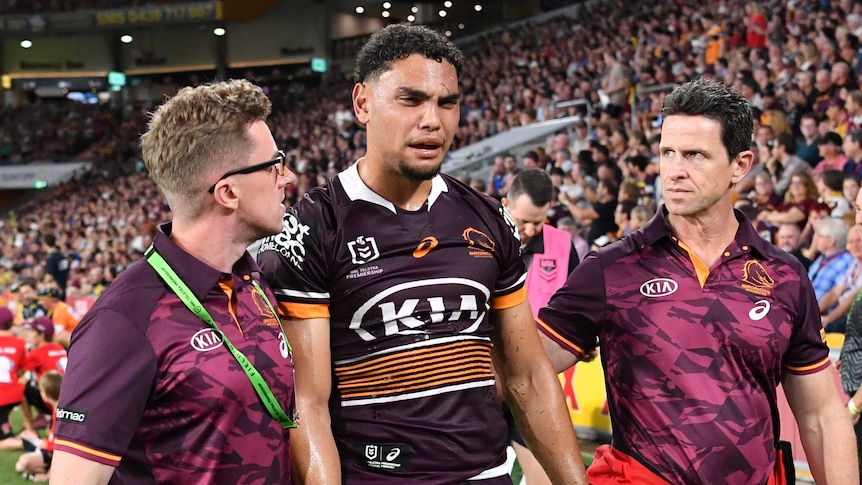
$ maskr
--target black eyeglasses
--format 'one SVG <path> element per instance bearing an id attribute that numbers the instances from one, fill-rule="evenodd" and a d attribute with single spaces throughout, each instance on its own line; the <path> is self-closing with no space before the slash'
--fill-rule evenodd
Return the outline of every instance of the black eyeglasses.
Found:
<path id="1" fill-rule="evenodd" d="M 229 171 L 220 177 L 208 190 L 209 193 L 214 193 L 215 185 L 229 176 L 241 174 L 247 174 L 272 167 L 274 167 L 279 176 L 285 176 L 288 170 L 288 166 L 285 152 L 281 150 L 277 151 L 278 156 L 273 159 L 243 168 Z"/>

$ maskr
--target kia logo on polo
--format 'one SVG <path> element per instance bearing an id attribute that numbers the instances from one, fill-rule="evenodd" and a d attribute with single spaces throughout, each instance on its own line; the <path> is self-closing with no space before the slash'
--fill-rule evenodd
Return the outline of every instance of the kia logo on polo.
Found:
<path id="1" fill-rule="evenodd" d="M 201 352 L 205 352 L 213 350 L 223 345 L 223 340 L 219 334 L 212 329 L 208 328 L 197 331 L 192 337 L 190 341 L 191 346 L 196 350 Z"/>
<path id="2" fill-rule="evenodd" d="M 671 279 L 665 278 L 656 278 L 643 283 L 640 288 L 640 293 L 647 297 L 661 297 L 670 295 L 676 292 L 678 288 L 678 283 Z"/>

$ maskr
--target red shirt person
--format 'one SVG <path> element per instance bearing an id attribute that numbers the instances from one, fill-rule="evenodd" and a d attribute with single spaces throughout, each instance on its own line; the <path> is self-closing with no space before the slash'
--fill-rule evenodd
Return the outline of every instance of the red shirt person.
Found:
<path id="1" fill-rule="evenodd" d="M 14 336 L 11 331 L 14 319 L 14 315 L 12 311 L 5 307 L 0 306 L 0 440 L 14 435 L 9 424 L 9 412 L 23 400 L 24 386 L 19 379 L 24 364 L 25 352 L 25 341 Z"/>
<path id="2" fill-rule="evenodd" d="M 55 327 L 52 320 L 44 315 L 24 322 L 22 335 L 26 341 L 30 349 L 25 358 L 23 368 L 32 373 L 24 388 L 24 401 L 21 409 L 24 422 L 24 427 L 33 430 L 39 416 L 34 417 L 31 412 L 30 406 L 35 407 L 40 415 L 51 415 L 54 409 L 42 399 L 37 383 L 43 374 L 53 370 L 64 374 L 68 358 L 66 349 L 53 341 Z"/>

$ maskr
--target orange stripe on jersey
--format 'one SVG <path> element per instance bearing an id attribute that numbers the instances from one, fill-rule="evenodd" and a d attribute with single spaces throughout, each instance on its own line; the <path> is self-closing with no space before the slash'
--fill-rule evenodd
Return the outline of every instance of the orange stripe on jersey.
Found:
<path id="1" fill-rule="evenodd" d="M 291 319 L 296 319 L 300 320 L 318 318 L 330 318 L 329 308 L 328 305 L 322 304 L 304 304 L 279 301 L 278 304 L 278 310 L 281 315 Z"/>
<path id="2" fill-rule="evenodd" d="M 373 359 L 364 362 L 335 367 L 337 387 L 342 398 L 346 400 L 370 397 L 390 396 L 408 392 L 430 390 L 452 384 L 489 380 L 494 378 L 490 353 L 492 345 L 490 342 L 469 340 L 441 344 L 433 346 L 410 349 Z"/>
<path id="3" fill-rule="evenodd" d="M 122 457 L 93 449 L 86 446 L 65 440 L 59 439 L 55 439 L 54 443 L 55 447 L 65 447 L 80 451 L 93 456 L 98 457 L 116 462 L 118 466 Z"/>
<path id="4" fill-rule="evenodd" d="M 551 334 L 557 339 L 566 345 L 571 349 L 576 351 L 582 356 L 586 355 L 586 352 L 581 348 L 558 333 L 539 318 L 536 318 L 536 322 L 546 331 Z"/>
<path id="5" fill-rule="evenodd" d="M 522 288 L 512 293 L 505 295 L 492 298 L 491 306 L 493 310 L 505 309 L 514 307 L 520 304 L 526 297 L 526 287 L 522 285 Z"/>
<path id="6" fill-rule="evenodd" d="M 452 358 L 447 356 L 427 360 L 421 363 L 416 362 L 408 365 L 403 365 L 393 369 L 380 369 L 372 375 L 357 379 L 350 379 L 348 383 L 344 383 L 343 386 L 351 386 L 355 387 L 365 385 L 373 385 L 384 384 L 388 381 L 392 382 L 404 378 L 411 379 L 447 370 L 451 365 Z M 478 363 L 489 364 L 491 360 L 490 356 L 477 351 L 466 353 L 458 353 L 462 360 L 468 360 L 474 357 Z"/>
<path id="7" fill-rule="evenodd" d="M 703 261 L 682 242 L 678 240 L 679 246 L 687 252 L 694 266 L 701 288 L 703 288 L 710 273 L 710 270 Z"/>
<path id="8" fill-rule="evenodd" d="M 821 367 L 827 367 L 831 362 L 830 358 L 826 357 L 825 359 L 817 363 L 811 365 L 798 367 L 792 366 L 785 366 L 788 370 L 794 373 L 805 373 L 817 369 Z"/>
<path id="9" fill-rule="evenodd" d="M 400 364 L 406 363 L 410 364 L 415 363 L 422 363 L 435 356 L 445 356 L 451 354 L 456 354 L 467 350 L 480 348 L 483 352 L 487 349 L 491 349 L 492 344 L 484 342 L 479 343 L 475 341 L 458 341 L 441 346 L 437 346 L 414 349 L 410 352 L 409 358 L 405 358 L 404 353 L 395 353 L 372 359 L 361 363 L 338 366 L 337 372 L 345 375 L 354 374 L 363 374 L 373 370 L 383 368 L 390 369 Z"/>

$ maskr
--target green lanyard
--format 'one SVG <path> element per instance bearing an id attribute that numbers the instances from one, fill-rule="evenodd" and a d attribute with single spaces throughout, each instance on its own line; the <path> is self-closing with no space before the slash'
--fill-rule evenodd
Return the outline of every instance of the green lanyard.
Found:
<path id="1" fill-rule="evenodd" d="M 240 365 L 247 375 L 259 397 L 271 416 L 285 428 L 294 428 L 298 426 L 284 411 L 273 394 L 270 388 L 247 357 L 236 348 L 219 328 L 210 315 L 188 287 L 151 244 L 146 253 L 147 261 L 186 306 L 192 312 L 211 327 L 222 339 L 225 345 Z M 291 348 L 284 333 L 283 327 L 277 313 L 266 295 L 256 281 L 252 280 L 252 284 L 261 295 L 278 323 L 289 353 Z"/>

